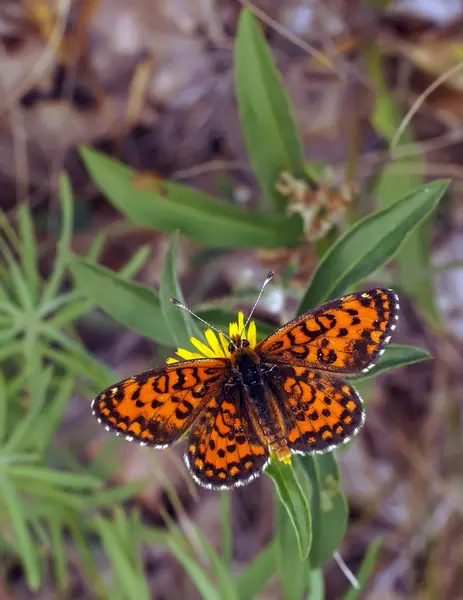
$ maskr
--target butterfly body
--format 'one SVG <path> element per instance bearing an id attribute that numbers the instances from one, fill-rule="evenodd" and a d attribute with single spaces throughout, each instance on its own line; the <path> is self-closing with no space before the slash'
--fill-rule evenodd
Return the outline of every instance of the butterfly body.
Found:
<path id="1" fill-rule="evenodd" d="M 399 305 L 395 292 L 383 289 L 375 289 L 367 292 L 354 293 L 329 302 L 294 319 L 252 348 L 245 336 L 233 335 L 227 355 L 176 362 L 125 379 L 100 393 L 92 403 L 93 412 L 101 423 L 130 439 L 138 439 L 142 445 L 166 448 L 188 434 L 185 459 L 191 474 L 197 483 L 213 489 L 229 488 L 245 484 L 262 473 L 272 456 L 288 462 L 292 452 L 306 454 L 330 451 L 352 437 L 363 424 L 365 414 L 360 397 L 343 375 L 356 375 L 369 370 L 382 352 L 396 326 Z"/>

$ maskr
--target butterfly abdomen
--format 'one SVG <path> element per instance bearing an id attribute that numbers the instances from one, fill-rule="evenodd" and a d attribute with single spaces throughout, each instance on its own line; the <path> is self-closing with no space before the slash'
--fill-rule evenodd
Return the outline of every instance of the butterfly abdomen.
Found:
<path id="1" fill-rule="evenodd" d="M 291 453 L 288 448 L 282 416 L 270 392 L 263 379 L 259 358 L 251 349 L 241 348 L 235 353 L 235 367 L 239 373 L 244 390 L 246 409 L 256 432 L 263 445 L 270 447 L 275 454 L 282 460 L 288 459 Z"/>

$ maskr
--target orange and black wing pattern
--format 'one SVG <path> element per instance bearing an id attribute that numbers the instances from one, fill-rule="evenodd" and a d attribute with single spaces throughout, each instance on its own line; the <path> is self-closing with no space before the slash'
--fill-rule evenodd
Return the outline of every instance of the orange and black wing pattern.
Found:
<path id="1" fill-rule="evenodd" d="M 350 439 L 363 425 L 365 415 L 361 399 L 353 387 L 347 382 L 333 374 L 302 367 L 286 365 L 276 365 L 266 376 L 266 383 L 278 401 L 285 425 L 285 433 L 289 448 L 294 452 L 305 453 L 319 453 L 329 451 Z"/>
<path id="2" fill-rule="evenodd" d="M 136 439 L 143 445 L 155 447 L 165 447 L 174 443 L 188 430 L 207 404 L 215 401 L 225 383 L 230 376 L 230 360 L 223 358 L 212 358 L 180 362 L 144 372 L 116 383 L 99 394 L 92 402 L 92 409 L 99 422 L 104 424 L 108 430 L 114 430 L 130 441 Z"/>
<path id="3" fill-rule="evenodd" d="M 185 460 L 191 474 L 198 484 L 211 489 L 226 489 L 245 484 L 261 474 L 269 461 L 269 449 L 262 445 L 244 408 L 244 403 L 240 397 L 241 385 L 225 386 L 223 396 L 217 396 L 209 402 L 190 432 Z"/>
<path id="4" fill-rule="evenodd" d="M 397 295 L 389 289 L 374 289 L 365 292 L 353 293 L 327 303 L 304 314 L 289 322 L 257 345 L 255 350 L 263 363 L 276 363 L 307 367 L 344 374 L 358 374 L 371 368 L 390 339 L 390 333 L 395 329 L 399 306 Z"/>

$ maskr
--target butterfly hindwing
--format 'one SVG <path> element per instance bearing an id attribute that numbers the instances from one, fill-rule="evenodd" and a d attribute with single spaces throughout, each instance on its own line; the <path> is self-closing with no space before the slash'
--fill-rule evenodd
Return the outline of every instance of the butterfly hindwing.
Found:
<path id="1" fill-rule="evenodd" d="M 263 446 L 257 435 L 240 399 L 240 386 L 229 387 L 225 386 L 224 393 L 215 397 L 208 404 L 190 432 L 185 456 L 185 460 L 190 472 L 197 483 L 206 487 L 214 489 L 229 488 L 239 485 L 243 485 L 259 475 L 265 467 L 269 458 L 268 448 Z"/>
<path id="2" fill-rule="evenodd" d="M 363 424 L 365 414 L 361 399 L 355 389 L 346 381 L 330 373 L 289 365 L 273 365 L 266 376 L 266 381 L 271 391 L 277 397 L 284 419 L 288 446 L 292 451 L 304 453 L 314 453 L 328 451 L 348 440 L 356 433 Z"/>
<path id="3" fill-rule="evenodd" d="M 375 289 L 365 292 L 354 293 L 329 302 L 298 317 L 285 325 L 257 345 L 255 350 L 262 362 L 304 366 L 344 374 L 357 374 L 371 368 L 389 340 L 391 331 L 395 329 L 399 306 L 396 294 L 388 289 Z"/>
<path id="4" fill-rule="evenodd" d="M 180 362 L 147 371 L 116 383 L 99 394 L 92 403 L 92 410 L 101 423 L 130 439 L 136 439 L 147 445 L 161 447 L 173 444 L 190 428 L 208 402 L 213 400 L 230 374 L 230 363 L 228 359 L 215 358 Z"/>

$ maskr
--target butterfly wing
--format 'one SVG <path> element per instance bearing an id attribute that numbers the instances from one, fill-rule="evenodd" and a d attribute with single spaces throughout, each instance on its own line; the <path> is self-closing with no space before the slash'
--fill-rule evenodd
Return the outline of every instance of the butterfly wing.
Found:
<path id="1" fill-rule="evenodd" d="M 229 359 L 210 359 L 190 360 L 160 367 L 123 380 L 111 386 L 98 395 L 92 403 L 92 409 L 99 422 L 105 424 L 107 428 L 122 434 L 129 440 L 137 439 L 144 445 L 163 447 L 173 444 L 190 428 L 208 402 L 213 401 L 230 375 L 231 366 Z"/>
<path id="2" fill-rule="evenodd" d="M 397 295 L 393 291 L 385 289 L 375 289 L 365 292 L 353 293 L 327 303 L 304 314 L 289 322 L 257 345 L 255 350 L 263 363 L 282 363 L 302 366 L 345 374 L 357 374 L 372 367 L 383 348 L 389 342 L 391 331 L 395 329 L 399 306 Z"/>
<path id="3" fill-rule="evenodd" d="M 205 487 L 215 489 L 227 489 L 244 484 L 261 474 L 269 460 L 269 451 L 260 441 L 246 412 L 239 384 L 224 388 L 224 393 L 211 400 L 191 430 L 185 455 L 185 460 L 191 474 L 197 483 Z"/>
<path id="4" fill-rule="evenodd" d="M 271 392 L 276 396 L 284 420 L 288 445 L 292 451 L 304 453 L 316 453 L 329 451 L 352 437 L 363 424 L 365 415 L 361 399 L 353 387 L 342 379 L 330 373 L 287 365 L 278 365 L 266 374 L 265 378 Z"/>

